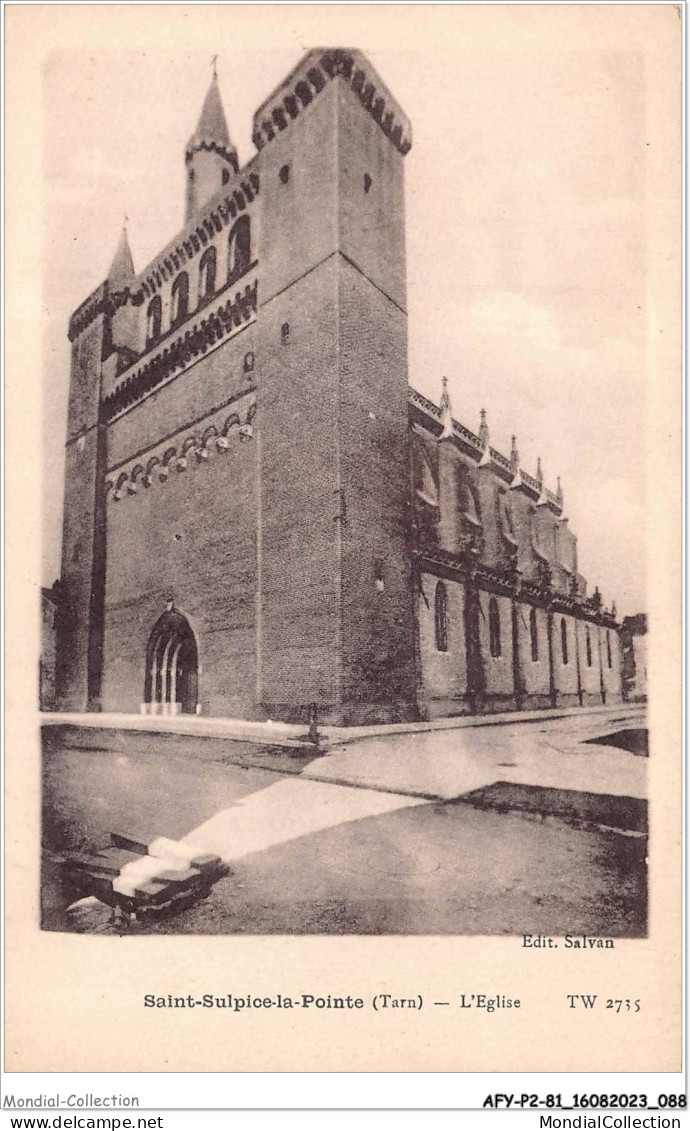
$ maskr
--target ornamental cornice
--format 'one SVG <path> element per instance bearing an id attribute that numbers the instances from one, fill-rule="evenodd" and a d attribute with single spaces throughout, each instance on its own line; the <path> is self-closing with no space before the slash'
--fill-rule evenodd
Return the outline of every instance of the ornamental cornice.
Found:
<path id="1" fill-rule="evenodd" d="M 165 282 L 174 277 L 178 270 L 201 253 L 213 238 L 240 215 L 259 194 L 260 184 L 259 174 L 254 171 L 243 170 L 237 185 L 222 200 L 211 206 L 205 216 L 197 217 L 179 238 L 165 249 L 142 274 L 140 287 L 145 297 L 152 296 Z"/>
<path id="2" fill-rule="evenodd" d="M 479 463 L 484 456 L 486 465 L 494 467 L 506 482 L 512 481 L 517 473 L 510 459 L 492 447 L 485 448 L 480 437 L 453 418 L 452 423 L 452 438 L 459 443 L 462 449 Z M 442 409 L 409 385 L 408 388 L 408 405 L 432 423 L 431 431 L 436 435 L 440 434 L 442 425 Z M 522 489 L 537 501 L 542 495 L 542 488 L 537 479 L 518 468 Z M 545 489 L 544 494 L 551 509 L 559 516 L 562 512 L 562 506 L 556 493 Z M 489 460 L 485 459 L 488 452 Z"/>
<path id="3" fill-rule="evenodd" d="M 74 312 L 70 319 L 68 329 L 68 337 L 71 342 L 89 326 L 103 311 L 103 305 L 107 295 L 107 283 L 103 282 L 96 289 Z"/>
<path id="4" fill-rule="evenodd" d="M 121 465 L 107 476 L 103 485 L 103 496 L 109 504 L 117 503 L 159 484 L 164 484 L 174 475 L 181 474 L 208 463 L 210 458 L 229 453 L 235 443 L 249 443 L 253 438 L 255 417 L 257 409 L 256 396 L 251 391 L 232 404 L 232 411 L 228 412 L 228 406 L 210 415 L 194 430 L 187 432 L 183 430 L 175 436 L 166 438 L 145 453 L 132 458 L 126 466 Z"/>
<path id="5" fill-rule="evenodd" d="M 201 356 L 233 335 L 238 330 L 252 320 L 256 313 L 258 300 L 258 280 L 208 313 L 203 319 L 182 333 L 142 365 L 136 363 L 123 373 L 116 388 L 102 401 L 102 414 L 104 422 L 110 422 L 121 413 L 144 398 L 174 375 L 178 375 Z"/>
<path id="6" fill-rule="evenodd" d="M 434 550 L 425 549 L 412 552 L 418 568 L 450 579 L 467 581 L 488 592 L 509 596 L 530 605 L 573 616 L 577 619 L 618 631 L 620 627 L 612 613 L 595 609 L 592 599 L 582 600 L 557 592 L 541 580 L 536 582 L 523 580 L 518 571 L 487 566 L 475 561 L 471 561 L 465 556 L 438 549 Z"/>

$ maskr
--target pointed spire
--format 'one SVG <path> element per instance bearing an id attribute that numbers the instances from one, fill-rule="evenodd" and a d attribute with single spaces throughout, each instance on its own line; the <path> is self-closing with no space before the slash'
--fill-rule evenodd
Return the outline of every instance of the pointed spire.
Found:
<path id="1" fill-rule="evenodd" d="M 544 486 L 543 475 L 540 456 L 538 458 L 536 479 L 540 489 L 540 495 L 535 506 L 543 506 L 548 505 L 549 500 Z"/>
<path id="2" fill-rule="evenodd" d="M 483 407 L 480 412 L 480 426 L 478 435 L 483 447 L 486 448 L 489 440 L 489 432 L 486 417 L 486 411 Z"/>
<path id="3" fill-rule="evenodd" d="M 127 217 L 125 216 L 123 225 L 116 251 L 107 276 L 108 282 L 112 291 L 123 290 L 135 276 L 135 272 L 127 233 Z"/>
<path id="4" fill-rule="evenodd" d="M 206 94 L 196 129 L 187 143 L 186 154 L 188 158 L 196 151 L 203 149 L 215 150 L 229 161 L 237 172 L 239 167 L 236 148 L 231 141 L 219 88 L 216 67 L 217 55 L 213 61 L 213 72 L 211 82 Z"/>
<path id="5" fill-rule="evenodd" d="M 558 504 L 562 509 L 563 503 L 563 493 L 560 475 L 557 478 L 557 484 L 556 499 Z"/>
<path id="6" fill-rule="evenodd" d="M 448 392 L 448 381 L 445 375 L 442 379 L 442 393 L 440 401 L 442 429 L 439 439 L 452 438 L 454 434 L 452 415 L 452 408 L 450 398 Z"/>
<path id="7" fill-rule="evenodd" d="M 519 472 L 519 455 L 516 443 L 516 436 L 512 434 L 511 441 L 511 445 L 510 460 L 511 466 L 514 476 Z"/>

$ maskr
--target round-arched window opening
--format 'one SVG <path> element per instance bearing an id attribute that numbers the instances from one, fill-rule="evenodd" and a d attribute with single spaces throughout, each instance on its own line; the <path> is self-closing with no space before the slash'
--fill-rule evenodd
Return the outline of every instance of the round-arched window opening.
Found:
<path id="1" fill-rule="evenodd" d="M 568 654 L 568 643 L 567 624 L 565 618 L 562 618 L 560 630 L 561 632 L 561 641 L 562 659 L 563 665 L 567 665 L 569 661 Z"/>
<path id="2" fill-rule="evenodd" d="M 531 660 L 536 663 L 539 659 L 539 652 L 538 629 L 536 609 L 532 608 L 529 616 L 530 629 Z"/>
<path id="3" fill-rule="evenodd" d="M 500 615 L 497 601 L 495 597 L 491 597 L 489 603 L 489 633 L 490 653 L 493 658 L 499 658 L 502 653 Z"/>

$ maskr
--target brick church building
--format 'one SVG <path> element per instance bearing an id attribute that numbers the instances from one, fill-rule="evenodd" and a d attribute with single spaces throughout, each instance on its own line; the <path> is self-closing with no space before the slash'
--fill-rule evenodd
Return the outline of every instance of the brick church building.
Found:
<path id="1" fill-rule="evenodd" d="M 240 169 L 214 77 L 186 152 L 186 225 L 142 272 L 136 273 L 124 231 L 108 276 L 72 315 L 68 329 L 72 350 L 57 658 L 57 703 L 61 709 L 306 720 L 348 723 L 616 701 L 621 697 L 620 626 L 579 572 L 576 540 L 563 513 L 563 494 L 521 469 L 515 442 L 508 456 L 491 447 L 484 413 L 477 433 L 455 421 L 444 381 L 438 405 L 416 392 L 408 383 L 404 187 L 404 163 L 411 146 L 410 121 L 359 51 L 312 50 L 257 110 L 254 119 L 255 156 Z"/>

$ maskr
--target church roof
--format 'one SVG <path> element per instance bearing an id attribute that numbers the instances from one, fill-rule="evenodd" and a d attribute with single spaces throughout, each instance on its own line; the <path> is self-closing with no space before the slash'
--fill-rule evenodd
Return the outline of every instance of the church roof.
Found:
<path id="1" fill-rule="evenodd" d="M 236 157 L 236 151 L 230 137 L 218 84 L 217 77 L 214 73 L 207 92 L 196 128 L 187 144 L 186 152 L 189 154 L 201 148 L 212 148 L 228 157 Z"/>
<path id="2" fill-rule="evenodd" d="M 135 275 L 133 261 L 127 235 L 127 229 L 123 227 L 115 254 L 108 273 L 108 281 L 111 285 L 111 289 L 123 288 Z"/>

